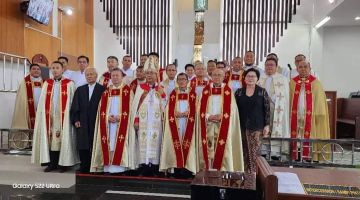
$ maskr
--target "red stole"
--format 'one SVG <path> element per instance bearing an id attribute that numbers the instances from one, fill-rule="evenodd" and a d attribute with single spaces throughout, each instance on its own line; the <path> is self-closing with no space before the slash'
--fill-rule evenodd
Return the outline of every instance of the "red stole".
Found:
<path id="1" fill-rule="evenodd" d="M 130 83 L 130 87 L 134 94 L 136 93 L 136 89 L 138 84 L 138 79 L 137 78 L 135 79 Z"/>
<path id="2" fill-rule="evenodd" d="M 311 83 L 317 79 L 313 76 L 311 75 L 303 82 L 300 78 L 300 76 L 296 76 L 296 77 L 292 79 L 296 82 L 295 89 L 293 96 L 291 114 L 291 138 L 297 138 L 298 118 L 298 105 L 301 87 L 303 83 L 305 87 L 305 105 L 306 109 L 304 125 L 304 139 L 309 139 L 310 137 L 312 121 L 312 113 L 313 109 L 312 104 L 313 101 L 312 96 L 312 90 Z M 295 159 L 294 160 L 298 158 L 297 149 L 297 141 L 293 141 L 292 144 L 292 159 Z M 304 159 L 309 159 L 310 149 L 309 147 L 303 147 L 303 154 L 302 156 L 306 158 Z M 303 146 L 309 146 L 309 142 L 305 142 L 304 141 Z"/>
<path id="3" fill-rule="evenodd" d="M 139 101 L 138 105 L 137 110 L 138 111 L 143 102 L 147 95 L 150 91 L 151 88 L 150 87 L 147 83 L 142 83 L 144 84 L 140 84 L 141 89 L 145 90 L 143 92 L 143 93 L 140 98 Z M 160 94 L 159 89 L 162 86 L 157 85 L 156 87 L 155 85 L 155 91 L 157 94 L 156 96 L 163 98 L 167 97 L 166 96 L 166 94 L 164 92 Z M 135 116 L 134 123 L 138 123 L 140 118 L 136 117 Z"/>
<path id="4" fill-rule="evenodd" d="M 53 93 L 53 89 L 54 81 L 53 79 L 48 79 L 46 82 L 48 83 L 45 100 L 45 106 L 46 128 L 48 136 L 48 141 L 50 142 L 51 135 L 50 124 L 50 120 L 51 102 L 53 101 L 51 101 Z M 67 91 L 67 87 L 71 80 L 64 78 L 66 79 L 62 79 L 60 84 L 61 90 L 60 88 L 61 105 L 60 103 L 61 111 L 61 124 L 63 128 L 63 126 L 64 116 L 66 107 L 68 94 Z"/>
<path id="5" fill-rule="evenodd" d="M 216 145 L 214 160 L 213 164 L 213 168 L 220 170 L 222 165 L 222 161 L 224 156 L 224 152 L 227 140 L 228 133 L 230 121 L 231 111 L 231 99 L 232 95 L 231 88 L 226 84 L 221 90 L 221 94 L 223 98 L 223 109 L 221 122 L 220 127 L 219 134 Z M 209 98 L 212 94 L 212 89 L 209 84 L 203 89 L 200 107 L 200 116 L 201 138 L 203 155 L 205 163 L 206 169 L 209 169 L 208 151 L 207 146 L 207 141 L 206 134 L 207 136 L 206 125 L 206 116 L 205 118 Z"/>
<path id="6" fill-rule="evenodd" d="M 202 82 L 200 79 L 199 81 L 197 77 L 196 77 L 192 79 L 191 79 L 190 83 L 190 87 L 194 89 L 198 86 L 205 86 L 209 83 L 211 82 L 203 79 Z"/>
<path id="7" fill-rule="evenodd" d="M 33 82 L 31 79 L 30 75 L 29 75 L 24 78 L 25 82 L 27 98 L 28 106 L 29 117 L 28 120 L 29 129 L 34 129 L 35 120 L 36 116 L 35 108 L 35 104 L 33 90 L 34 87 L 42 87 L 42 81 L 40 82 Z"/>
<path id="8" fill-rule="evenodd" d="M 104 77 L 102 85 L 106 88 L 107 87 L 110 80 L 110 72 L 105 72 L 102 76 Z"/>
<path id="9" fill-rule="evenodd" d="M 163 78 L 165 71 L 165 70 L 166 69 L 160 68 L 159 72 L 158 83 L 162 82 L 164 80 L 164 76 Z"/>
<path id="10" fill-rule="evenodd" d="M 240 75 L 236 74 L 232 74 L 232 72 L 228 71 L 227 73 L 226 71 L 225 77 L 223 82 L 226 84 L 228 84 L 231 80 L 243 82 L 242 81 L 243 78 L 242 77 L 243 71 L 240 72 Z"/>
<path id="11" fill-rule="evenodd" d="M 125 139 L 127 135 L 128 123 L 129 118 L 130 100 L 130 91 L 131 91 L 129 86 L 125 85 L 120 89 L 116 89 L 112 90 L 111 88 L 107 88 L 102 95 L 100 103 L 100 108 L 99 113 L 100 117 L 99 121 L 101 142 L 103 157 L 103 165 L 120 165 L 122 160 L 123 152 L 125 143 Z M 107 122 L 108 116 L 107 112 L 108 106 L 108 101 L 110 96 L 121 96 L 121 112 L 119 126 L 116 136 L 116 144 L 112 160 L 110 163 L 110 154 L 109 137 L 107 125 L 108 121 Z"/>
<path id="12" fill-rule="evenodd" d="M 170 95 L 169 106 L 169 113 L 168 111 L 169 123 L 173 144 L 176 156 L 177 168 L 184 168 L 188 157 L 189 149 L 191 145 L 192 141 L 193 132 L 195 124 L 196 100 L 196 94 L 194 88 L 187 94 L 183 94 L 185 93 L 179 94 L 178 90 L 174 90 Z M 182 143 L 181 142 L 178 130 L 178 127 L 175 115 L 176 103 L 179 100 L 187 100 L 189 103 L 189 113 L 185 131 Z"/>

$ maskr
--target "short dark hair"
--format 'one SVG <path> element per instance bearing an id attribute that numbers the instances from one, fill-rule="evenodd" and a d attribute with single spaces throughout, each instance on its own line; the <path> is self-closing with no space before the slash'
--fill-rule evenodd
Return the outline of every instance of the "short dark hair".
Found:
<path id="1" fill-rule="evenodd" d="M 187 70 L 187 68 L 192 67 L 194 69 L 195 68 L 193 64 L 186 64 L 185 66 L 185 70 Z"/>
<path id="2" fill-rule="evenodd" d="M 176 70 L 177 68 L 177 66 L 175 64 L 171 63 L 167 65 L 166 65 L 165 69 L 166 71 L 169 66 L 174 66 Z"/>
<path id="3" fill-rule="evenodd" d="M 278 57 L 276 53 L 270 53 L 265 57 L 274 56 L 278 59 Z"/>
<path id="4" fill-rule="evenodd" d="M 259 80 L 260 76 L 260 72 L 256 69 L 254 68 L 250 68 L 244 72 L 244 77 L 246 77 L 249 72 L 255 72 L 256 76 L 257 76 L 257 80 Z"/>
<path id="5" fill-rule="evenodd" d="M 136 67 L 138 68 L 136 69 L 144 69 L 144 66 L 140 65 Z"/>
<path id="6" fill-rule="evenodd" d="M 269 61 L 274 61 L 277 67 L 278 65 L 278 60 L 277 60 L 274 58 L 267 58 L 265 62 L 265 63 Z"/>
<path id="7" fill-rule="evenodd" d="M 247 53 L 251 53 L 255 54 L 255 52 L 251 50 L 248 50 L 244 53 L 246 54 Z"/>
<path id="8" fill-rule="evenodd" d="M 122 59 L 124 60 L 124 58 L 128 57 L 132 59 L 133 58 L 129 55 L 124 55 Z"/>
<path id="9" fill-rule="evenodd" d="M 214 62 L 216 65 L 216 61 L 212 60 L 210 60 L 206 63 L 209 64 L 210 62 Z"/>
<path id="10" fill-rule="evenodd" d="M 64 56 L 60 56 L 59 58 L 58 56 L 58 62 L 60 59 L 64 59 L 68 64 L 68 58 Z"/>
<path id="11" fill-rule="evenodd" d="M 115 56 L 109 56 L 108 55 L 107 60 L 112 59 L 116 60 L 118 63 L 118 58 Z"/>
<path id="12" fill-rule="evenodd" d="M 148 57 L 150 55 L 146 54 L 142 54 L 140 57 L 144 56 Z"/>
<path id="13" fill-rule="evenodd" d="M 127 76 L 126 75 L 120 68 L 116 67 L 112 69 L 110 73 L 111 74 L 115 71 L 120 71 L 123 77 Z"/>
<path id="14" fill-rule="evenodd" d="M 59 64 L 63 69 L 63 64 L 62 63 L 58 61 L 55 61 L 51 63 L 54 64 Z"/>
<path id="15" fill-rule="evenodd" d="M 183 72 L 182 72 L 177 75 L 177 79 L 178 81 L 179 76 L 185 76 L 188 81 L 189 79 L 189 78 L 187 74 Z"/>
<path id="16" fill-rule="evenodd" d="M 156 52 L 152 52 L 147 55 L 149 56 L 157 56 L 155 57 L 159 58 L 159 54 Z"/>
<path id="17" fill-rule="evenodd" d="M 77 62 L 78 61 L 83 58 L 84 60 L 85 58 L 88 64 L 89 62 L 89 58 L 88 57 L 84 55 L 81 55 L 77 58 Z"/>
<path id="18" fill-rule="evenodd" d="M 224 65 L 225 69 L 226 68 L 226 64 L 222 61 L 220 61 L 215 64 L 217 65 Z"/>
<path id="19" fill-rule="evenodd" d="M 38 64 L 34 63 L 32 63 L 29 68 L 30 68 L 31 71 L 32 67 L 36 66 L 40 68 L 40 66 Z"/>

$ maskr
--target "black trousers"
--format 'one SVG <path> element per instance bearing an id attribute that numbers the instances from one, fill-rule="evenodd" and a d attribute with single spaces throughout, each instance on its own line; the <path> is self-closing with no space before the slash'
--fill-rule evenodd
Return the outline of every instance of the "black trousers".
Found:
<path id="1" fill-rule="evenodd" d="M 79 150 L 79 155 L 81 163 L 80 164 L 80 171 L 83 173 L 88 173 L 90 172 L 91 156 L 91 151 L 89 150 Z"/>
<path id="2" fill-rule="evenodd" d="M 59 164 L 59 157 L 60 151 L 50 151 L 50 160 L 49 167 L 53 168 L 54 169 L 58 168 L 59 167 L 58 162 Z"/>

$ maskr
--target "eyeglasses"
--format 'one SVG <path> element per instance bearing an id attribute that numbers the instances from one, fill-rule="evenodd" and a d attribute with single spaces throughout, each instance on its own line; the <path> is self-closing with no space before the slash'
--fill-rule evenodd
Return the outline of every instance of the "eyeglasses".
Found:
<path id="1" fill-rule="evenodd" d="M 246 78 L 257 78 L 257 76 L 253 75 L 247 75 Z"/>

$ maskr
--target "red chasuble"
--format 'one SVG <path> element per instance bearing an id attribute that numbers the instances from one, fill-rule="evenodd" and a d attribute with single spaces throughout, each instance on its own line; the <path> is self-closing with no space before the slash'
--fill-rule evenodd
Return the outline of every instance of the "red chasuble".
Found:
<path id="1" fill-rule="evenodd" d="M 102 76 L 104 77 L 102 85 L 106 88 L 107 87 L 110 80 L 110 73 L 109 72 L 105 72 Z"/>
<path id="2" fill-rule="evenodd" d="M 130 93 L 131 91 L 129 86 L 125 85 L 120 89 L 113 89 L 109 88 L 103 93 L 101 98 L 99 111 L 101 116 L 99 121 L 101 142 L 103 157 L 103 165 L 120 165 L 122 160 L 123 153 L 128 126 L 129 115 L 130 105 Z M 108 108 L 109 100 L 111 96 L 121 96 L 121 116 L 119 124 L 119 128 L 116 135 L 116 144 L 114 154 L 111 162 L 110 160 L 110 150 L 108 130 L 107 121 L 108 118 L 107 113 Z"/>
<path id="3" fill-rule="evenodd" d="M 45 114 L 46 124 L 46 128 L 48 136 L 48 140 L 50 143 L 51 136 L 52 138 L 50 127 L 50 116 L 52 103 L 51 101 L 53 93 L 53 89 L 54 81 L 53 79 L 48 79 L 47 82 L 48 83 L 46 96 L 45 99 Z M 67 84 L 72 81 L 71 80 L 64 78 L 66 79 L 62 79 L 60 84 L 61 90 L 60 88 L 61 95 L 60 93 L 61 98 L 61 102 L 60 106 L 61 110 L 61 125 L 63 126 L 64 117 L 67 101 L 68 94 L 67 93 Z"/>
<path id="4" fill-rule="evenodd" d="M 225 146 L 227 141 L 228 131 L 230 122 L 231 106 L 231 99 L 232 95 L 231 88 L 226 85 L 222 88 L 211 88 L 209 84 L 203 89 L 200 107 L 200 116 L 201 136 L 202 148 L 205 164 L 206 169 L 209 169 L 209 164 L 207 144 L 207 140 L 206 117 L 205 118 L 209 97 L 213 94 L 219 94 L 222 96 L 223 100 L 222 118 L 220 123 L 219 136 L 218 136 L 213 164 L 213 168 L 219 170 L 221 169 L 222 162 L 224 155 Z"/>
<path id="5" fill-rule="evenodd" d="M 291 113 L 291 138 L 297 138 L 298 118 L 298 105 L 301 87 L 303 83 L 305 87 L 305 107 L 306 109 L 304 125 L 304 139 L 309 139 L 310 137 L 312 122 L 312 114 L 313 108 L 312 106 L 313 104 L 311 83 L 316 79 L 314 76 L 310 75 L 305 81 L 301 81 L 300 76 L 298 76 L 292 79 L 296 82 L 295 89 L 293 99 Z M 303 155 L 304 159 L 309 159 L 310 157 L 310 148 L 305 146 L 309 146 L 309 142 L 304 142 L 303 145 Z M 297 146 L 297 141 L 293 141 L 292 144 L 292 159 L 298 159 Z"/>
<path id="6" fill-rule="evenodd" d="M 177 168 L 184 168 L 186 164 L 188 156 L 189 151 L 192 141 L 193 132 L 195 124 L 196 100 L 196 94 L 193 88 L 188 94 L 184 93 L 179 93 L 179 91 L 175 90 L 170 94 L 169 105 L 169 113 L 168 111 L 169 123 L 173 144 L 176 156 Z M 181 142 L 178 130 L 179 124 L 178 126 L 177 121 L 175 115 L 176 102 L 180 100 L 187 100 L 189 103 L 189 113 L 184 136 Z"/>
<path id="7" fill-rule="evenodd" d="M 24 78 L 25 80 L 26 90 L 28 106 L 28 110 L 29 114 L 28 123 L 30 125 L 29 129 L 34 129 L 36 114 L 35 108 L 35 104 L 33 90 L 34 87 L 42 87 L 42 81 L 40 82 L 35 82 L 31 81 L 31 79 L 30 75 L 29 75 Z"/>

